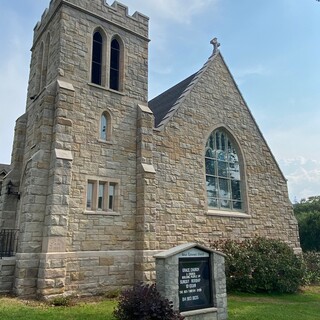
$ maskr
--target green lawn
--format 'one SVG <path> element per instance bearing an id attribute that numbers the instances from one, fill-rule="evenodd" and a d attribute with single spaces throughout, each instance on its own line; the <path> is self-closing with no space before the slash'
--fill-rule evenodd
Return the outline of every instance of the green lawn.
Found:
<path id="1" fill-rule="evenodd" d="M 311 287 L 298 294 L 284 295 L 241 294 L 233 295 L 229 295 L 228 300 L 228 308 L 229 320 L 313 320 L 320 319 L 320 287 Z"/>
<path id="2" fill-rule="evenodd" d="M 112 313 L 113 309 L 116 305 L 116 301 L 108 301 L 110 300 L 91 302 L 93 301 L 82 302 L 76 303 L 76 305 L 68 307 L 59 307 L 49 306 L 44 303 L 39 303 L 31 301 L 20 301 L 15 299 L 3 297 L 4 298 L 0 298 L 0 320 L 15 320 L 19 319 L 28 320 L 86 320 L 90 319 L 99 320 L 113 320 Z"/>
<path id="3" fill-rule="evenodd" d="M 311 287 L 301 293 L 292 295 L 233 294 L 228 296 L 228 306 L 229 320 L 313 320 L 320 319 L 320 287 Z M 116 304 L 116 301 L 111 301 L 98 299 L 88 300 L 79 300 L 74 306 L 66 307 L 55 307 L 42 303 L 31 301 L 21 301 L 16 299 L 5 297 L 0 297 L 0 320 L 14 320 L 18 319 L 29 320 L 85 320 L 89 319 L 100 320 L 113 320 L 112 311 Z"/>

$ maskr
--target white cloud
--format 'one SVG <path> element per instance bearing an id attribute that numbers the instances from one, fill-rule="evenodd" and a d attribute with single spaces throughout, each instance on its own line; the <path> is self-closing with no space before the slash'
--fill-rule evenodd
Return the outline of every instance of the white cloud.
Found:
<path id="1" fill-rule="evenodd" d="M 271 69 L 267 68 L 266 66 L 260 65 L 257 65 L 253 66 L 249 66 L 244 68 L 240 68 L 233 70 L 233 74 L 234 74 L 236 79 L 239 84 L 244 82 L 247 77 L 258 76 L 266 76 L 272 74 Z"/>
<path id="2" fill-rule="evenodd" d="M 310 115 L 306 116 L 302 110 L 300 114 L 293 112 L 289 114 L 285 111 L 281 110 L 281 106 L 279 106 L 279 110 L 275 110 L 270 108 L 265 108 L 265 113 L 264 118 L 260 121 L 258 121 L 259 125 L 261 124 L 262 131 L 272 151 L 277 159 L 293 159 L 296 161 L 301 157 L 304 159 L 316 159 L 320 160 L 320 152 L 319 143 L 320 139 L 319 122 L 319 118 L 315 112 L 314 116 Z M 268 113 L 269 109 L 273 113 Z"/>
<path id="3" fill-rule="evenodd" d="M 283 171 L 285 176 L 288 180 L 288 185 L 290 198 L 293 202 L 295 199 L 298 201 L 303 198 L 306 198 L 310 196 L 320 195 L 320 160 L 312 159 L 308 159 L 302 156 L 295 157 L 297 158 L 283 159 L 279 160 L 279 164 Z"/>
<path id="4" fill-rule="evenodd" d="M 185 24 L 189 24 L 193 17 L 201 13 L 206 10 L 214 4 L 220 0 L 196 0 L 198 1 L 190 0 L 165 0 L 149 1 L 141 0 L 135 1 L 131 0 L 127 0 L 126 3 L 129 8 L 134 7 L 139 9 L 138 11 L 146 14 L 152 16 L 153 21 L 158 19 Z"/>

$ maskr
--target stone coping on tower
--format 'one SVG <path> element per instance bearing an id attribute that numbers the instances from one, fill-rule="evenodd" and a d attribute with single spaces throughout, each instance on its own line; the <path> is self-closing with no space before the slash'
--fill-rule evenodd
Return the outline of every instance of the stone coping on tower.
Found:
<path id="1" fill-rule="evenodd" d="M 121 3 L 116 1 L 109 5 L 106 0 L 93 0 L 89 1 L 77 0 L 51 0 L 48 8 L 43 13 L 40 20 L 34 28 L 34 43 L 35 43 L 44 30 L 46 25 L 50 21 L 57 10 L 63 4 L 77 9 L 93 16 L 97 17 L 102 20 L 106 20 L 110 23 L 115 24 L 119 27 L 148 39 L 148 29 L 149 17 L 137 11 L 130 15 L 129 12 L 128 7 Z"/>

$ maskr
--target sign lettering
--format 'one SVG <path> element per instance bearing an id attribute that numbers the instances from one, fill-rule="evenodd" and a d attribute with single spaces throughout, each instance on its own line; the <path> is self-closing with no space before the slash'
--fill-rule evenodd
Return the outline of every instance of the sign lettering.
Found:
<path id="1" fill-rule="evenodd" d="M 181 312 L 191 310 L 207 308 L 212 307 L 211 277 L 210 270 L 210 262 L 209 257 L 202 256 L 197 254 L 197 257 L 185 257 L 179 257 L 179 304 Z"/>

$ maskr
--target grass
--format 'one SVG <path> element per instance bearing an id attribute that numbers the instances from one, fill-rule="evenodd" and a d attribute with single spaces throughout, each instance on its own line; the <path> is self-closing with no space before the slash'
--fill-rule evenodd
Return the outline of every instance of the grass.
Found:
<path id="1" fill-rule="evenodd" d="M 113 300 L 91 299 L 80 299 L 75 305 L 64 307 L 51 306 L 46 303 L 42 303 L 34 301 L 23 301 L 12 298 L 4 297 L 0 297 L 0 320 L 43 320 L 86 320 L 90 319 L 99 320 L 115 320 L 112 316 L 112 312 L 117 302 Z"/>
<path id="2" fill-rule="evenodd" d="M 320 311 L 320 287 L 308 287 L 298 294 L 285 294 L 281 295 L 273 294 L 268 295 L 264 294 L 246 294 L 228 295 L 228 308 L 229 320 L 311 320 L 319 319 Z"/>
<path id="3" fill-rule="evenodd" d="M 228 320 L 312 320 L 319 319 L 320 309 L 320 287 L 308 287 L 298 294 L 286 295 L 280 295 L 274 294 L 270 295 L 262 294 L 232 294 L 228 295 L 228 312 L 229 316 Z M 28 320 L 83 320 L 87 319 L 102 320 L 115 320 L 112 316 L 112 312 L 117 302 L 113 300 L 104 300 L 103 298 L 83 299 L 79 299 L 72 306 L 66 307 L 54 307 L 47 304 L 34 301 L 23 301 L 7 297 L 0 297 L 0 320 L 15 320 L 19 319 Z"/>

